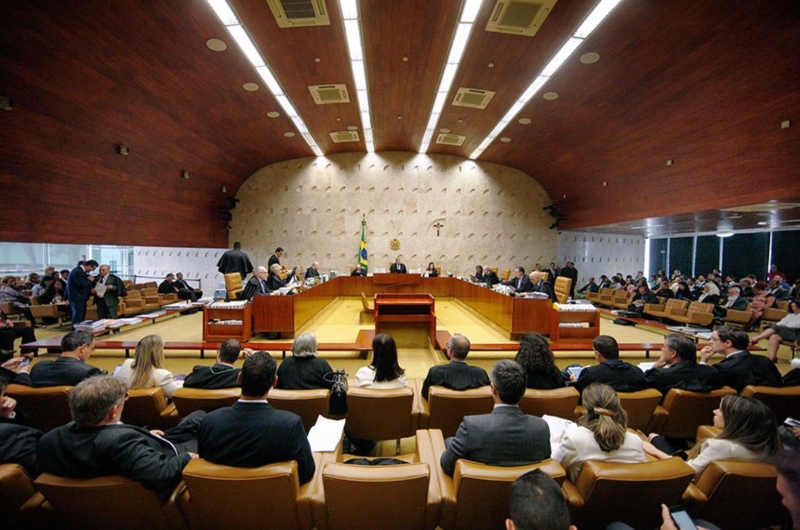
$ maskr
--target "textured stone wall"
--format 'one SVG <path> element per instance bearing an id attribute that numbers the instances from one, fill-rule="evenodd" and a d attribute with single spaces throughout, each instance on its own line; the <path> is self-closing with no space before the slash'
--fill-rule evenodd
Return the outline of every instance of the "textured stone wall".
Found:
<path id="1" fill-rule="evenodd" d="M 589 277 L 594 276 L 597 280 L 602 273 L 610 277 L 617 272 L 628 275 L 636 276 L 637 271 L 644 271 L 645 247 L 645 237 L 636 236 L 573 231 L 564 231 L 558 236 L 558 267 L 563 267 L 564 262 L 568 260 L 574 262 L 579 276 L 578 287 L 585 285 Z"/>
<path id="2" fill-rule="evenodd" d="M 321 158 L 304 158 L 267 166 L 253 174 L 236 194 L 240 202 L 233 212 L 229 242 L 240 241 L 256 265 L 265 264 L 277 245 L 285 248 L 282 265 L 307 267 L 318 260 L 323 271 L 333 269 L 345 274 L 357 263 L 362 215 L 366 218 L 370 270 L 388 266 L 399 254 L 408 268 L 424 268 L 431 260 L 445 272 L 461 275 L 473 272 L 475 263 L 489 264 L 501 270 L 520 264 L 529 269 L 536 262 L 550 262 L 556 256 L 557 232 L 549 229 L 552 218 L 541 209 L 551 203 L 544 190 L 533 178 L 517 170 L 495 164 L 442 155 L 423 155 L 401 152 L 343 153 Z M 392 251 L 389 243 L 398 239 L 401 248 Z"/>
<path id="3" fill-rule="evenodd" d="M 138 247 L 134 248 L 134 272 L 138 282 L 156 281 L 160 283 L 168 273 L 182 272 L 185 279 L 190 279 L 190 285 L 203 290 L 205 295 L 213 295 L 213 290 L 225 279 L 217 271 L 216 265 L 220 257 L 226 249 L 150 247 Z"/>

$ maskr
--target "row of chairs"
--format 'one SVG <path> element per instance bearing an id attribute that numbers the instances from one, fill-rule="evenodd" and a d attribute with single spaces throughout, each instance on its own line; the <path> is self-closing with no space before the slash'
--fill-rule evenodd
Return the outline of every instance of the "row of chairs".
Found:
<path id="1" fill-rule="evenodd" d="M 586 461 L 574 483 L 570 481 L 557 461 L 550 459 L 529 466 L 497 467 L 459 459 L 453 477 L 443 473 L 438 463 L 445 448 L 444 437 L 439 430 L 417 430 L 415 453 L 401 457 L 407 464 L 388 466 L 356 466 L 344 463 L 342 452 L 314 454 L 317 472 L 309 483 L 299 486 L 296 462 L 283 462 L 256 468 L 234 468 L 213 464 L 202 459 L 191 461 L 183 471 L 183 480 L 166 500 L 131 480 L 115 476 L 90 479 L 69 479 L 45 473 L 31 483 L 24 470 L 15 464 L 0 465 L 0 508 L 12 527 L 45 528 L 162 528 L 166 529 L 251 528 L 335 530 L 357 528 L 405 529 L 477 529 L 500 527 L 508 514 L 508 499 L 511 482 L 526 472 L 539 468 L 557 481 L 568 501 L 573 523 L 580 528 L 602 528 L 616 519 L 640 529 L 657 527 L 660 522 L 660 504 L 684 504 L 692 517 L 709 519 L 724 528 L 760 528 L 785 522 L 787 517 L 775 488 L 777 473 L 770 464 L 720 461 L 711 463 L 692 484 L 694 470 L 678 458 L 634 464 Z"/>

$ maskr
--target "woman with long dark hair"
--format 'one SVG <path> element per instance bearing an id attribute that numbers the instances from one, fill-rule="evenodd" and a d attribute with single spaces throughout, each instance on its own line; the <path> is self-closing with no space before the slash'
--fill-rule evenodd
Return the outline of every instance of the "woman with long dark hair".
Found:
<path id="1" fill-rule="evenodd" d="M 527 376 L 527 388 L 540 389 L 553 389 L 565 386 L 564 377 L 555 364 L 554 356 L 547 342 L 541 334 L 531 332 L 523 335 L 515 361 L 525 369 Z"/>
<path id="2" fill-rule="evenodd" d="M 370 365 L 360 368 L 356 374 L 356 387 L 362 387 L 378 389 L 403 388 L 408 386 L 405 371 L 398 363 L 397 348 L 394 339 L 387 334 L 382 333 L 375 336 L 372 343 L 373 357 Z"/>

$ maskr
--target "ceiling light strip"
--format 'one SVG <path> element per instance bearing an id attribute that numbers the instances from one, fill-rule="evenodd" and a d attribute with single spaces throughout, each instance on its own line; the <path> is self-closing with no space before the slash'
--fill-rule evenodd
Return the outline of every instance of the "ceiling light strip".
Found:
<path id="1" fill-rule="evenodd" d="M 477 149 L 470 154 L 469 158 L 476 159 L 480 157 L 485 150 L 522 109 L 529 102 L 580 46 L 617 6 L 623 0 L 600 0 L 589 14 L 556 53 L 542 70 L 532 81 L 520 97 L 481 143 Z"/>
<path id="2" fill-rule="evenodd" d="M 345 34 L 352 72 L 356 87 L 357 99 L 361 116 L 363 135 L 367 152 L 375 152 L 368 93 L 361 25 L 357 0 L 339 0 L 340 7 L 343 17 Z"/>
<path id="3" fill-rule="evenodd" d="M 308 144 L 315 156 L 323 156 L 322 152 L 293 105 L 285 93 L 258 49 L 231 7 L 226 0 L 205 0 L 231 36 L 236 42 L 242 52 L 266 85 L 268 89 Z"/>
<path id="4" fill-rule="evenodd" d="M 481 7 L 483 0 L 464 0 L 456 29 L 449 49 L 446 63 L 442 73 L 431 113 L 419 151 L 422 155 L 427 152 L 442 110 L 446 101 L 459 66 L 470 37 L 473 26 Z"/>

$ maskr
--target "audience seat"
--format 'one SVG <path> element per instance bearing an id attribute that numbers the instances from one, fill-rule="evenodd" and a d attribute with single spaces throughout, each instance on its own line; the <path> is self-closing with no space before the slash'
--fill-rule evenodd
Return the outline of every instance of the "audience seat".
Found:
<path id="1" fill-rule="evenodd" d="M 58 386 L 34 388 L 16 384 L 12 384 L 7 387 L 6 393 L 17 401 L 17 408 L 28 415 L 27 425 L 46 433 L 50 430 L 68 423 L 72 420 L 69 407 L 69 396 L 72 390 L 73 386 Z"/>
<path id="2" fill-rule="evenodd" d="M 672 298 L 674 299 L 667 299 L 665 303 L 661 304 L 644 304 L 644 314 L 659 319 L 663 319 L 670 318 L 670 314 L 685 314 L 687 307 L 688 309 L 689 302 L 685 300 L 680 300 Z"/>
<path id="3" fill-rule="evenodd" d="M 764 463 L 729 461 L 715 461 L 707 465 L 697 478 L 696 482 L 690 485 L 684 496 L 686 506 L 691 516 L 709 521 L 723 529 L 745 528 L 749 529 L 764 528 L 779 525 L 788 519 L 788 513 L 782 505 L 781 496 L 776 490 L 777 471 L 773 465 Z"/>
<path id="4" fill-rule="evenodd" d="M 419 429 L 439 429 L 445 437 L 454 436 L 464 417 L 468 415 L 485 414 L 491 413 L 494 403 L 490 386 L 486 386 L 462 391 L 458 391 L 438 386 L 431 386 L 429 390 L 429 396 L 427 401 L 423 398 L 420 402 L 422 408 L 419 420 Z"/>
<path id="5" fill-rule="evenodd" d="M 632 302 L 635 295 L 634 293 L 630 293 L 625 290 L 615 290 L 612 301 L 612 306 L 617 309 L 627 310 Z"/>
<path id="6" fill-rule="evenodd" d="M 183 483 L 177 487 L 170 500 L 180 509 L 190 529 L 255 528 L 268 528 L 278 530 L 311 529 L 313 525 L 310 504 L 311 481 L 301 486 L 298 479 L 297 463 L 293 461 L 277 463 L 254 468 L 241 468 L 218 465 L 202 459 L 191 460 L 183 471 Z"/>
<path id="7" fill-rule="evenodd" d="M 203 410 L 207 412 L 220 408 L 233 405 L 239 398 L 241 394 L 241 389 L 237 387 L 233 388 L 208 390 L 206 389 L 182 388 L 178 389 L 173 395 L 172 399 L 177 409 L 178 417 L 183 418 L 196 410 Z"/>
<path id="8" fill-rule="evenodd" d="M 751 397 L 759 400 L 766 404 L 774 413 L 778 424 L 781 425 L 787 417 L 797 417 L 800 412 L 800 386 L 780 387 L 773 387 L 749 385 L 742 390 L 740 395 L 746 397 Z"/>
<path id="9" fill-rule="evenodd" d="M 669 319 L 685 325 L 691 325 L 710 326 L 714 318 L 713 312 L 714 304 L 699 302 L 691 302 L 684 314 L 672 313 L 668 315 Z"/>
<path id="10" fill-rule="evenodd" d="M 580 397 L 580 393 L 573 387 L 563 387 L 555 389 L 548 390 L 528 389 L 518 405 L 524 413 L 540 417 L 546 414 L 570 420 L 573 419 Z"/>
<path id="11" fill-rule="evenodd" d="M 710 423 L 713 418 L 713 411 L 718 408 L 722 397 L 728 394 L 736 394 L 735 390 L 729 387 L 725 387 L 706 393 L 701 393 L 672 388 L 665 396 L 662 404 L 655 409 L 653 420 L 646 430 L 650 432 L 655 432 L 668 437 L 689 439 L 694 436 L 699 426 Z"/>
<path id="12" fill-rule="evenodd" d="M 226 285 L 227 298 L 230 300 L 238 300 L 239 293 L 243 292 L 243 280 L 240 273 L 236 272 L 224 274 L 225 285 Z"/>
<path id="13" fill-rule="evenodd" d="M 614 308 L 613 307 L 614 296 L 617 290 L 610 288 L 604 288 L 600 290 L 600 294 L 597 303 L 602 306 L 610 308 Z"/>
<path id="14" fill-rule="evenodd" d="M 596 292 L 592 292 L 587 289 L 584 293 L 586 299 L 593 303 L 594 305 L 598 305 L 602 291 L 611 291 L 611 289 L 605 289 L 600 289 Z"/>
<path id="15" fill-rule="evenodd" d="M 0 464 L 0 513 L 2 513 L 2 523 L 4 528 L 29 528 L 38 526 L 31 519 L 32 513 L 24 509 L 36 504 L 41 504 L 43 497 L 37 493 L 29 476 L 23 468 L 16 464 L 6 463 L 8 464 Z"/>
<path id="16" fill-rule="evenodd" d="M 567 479 L 562 486 L 562 490 L 569 504 L 573 524 L 580 528 L 604 528 L 613 521 L 621 521 L 637 529 L 656 528 L 661 524 L 661 504 L 672 505 L 680 504 L 682 496 L 694 477 L 694 470 L 679 457 L 643 463 L 626 464 L 597 461 L 588 461 L 584 463 L 574 484 Z"/>
<path id="17" fill-rule="evenodd" d="M 138 529 L 157 529 L 170 530 L 186 528 L 186 526 L 178 510 L 170 503 L 162 503 L 156 493 L 143 487 L 139 482 L 120 476 L 109 476 L 87 479 L 73 479 L 61 477 L 44 472 L 34 482 L 35 487 L 42 493 L 47 501 L 53 508 L 61 526 L 77 530 Z"/>
<path id="18" fill-rule="evenodd" d="M 564 276 L 558 276 L 555 281 L 554 290 L 556 297 L 556 301 L 561 304 L 564 304 L 568 302 L 570 296 L 570 292 L 572 284 L 572 279 Z"/>
<path id="19" fill-rule="evenodd" d="M 500 281 L 502 282 L 506 282 L 508 281 L 510 277 L 511 271 L 510 269 L 504 269 L 500 277 Z"/>
<path id="20" fill-rule="evenodd" d="M 373 304 L 369 301 L 365 293 L 363 291 L 361 294 L 362 305 L 364 312 L 368 313 L 369 314 L 374 314 L 374 308 Z"/>
<path id="21" fill-rule="evenodd" d="M 776 323 L 788 315 L 788 309 L 774 308 L 765 308 L 762 315 L 761 320 L 761 330 L 763 331 L 764 327 L 768 324 L 774 324 Z M 784 301 L 782 301 L 777 303 L 779 304 Z"/>
<path id="22" fill-rule="evenodd" d="M 725 325 L 741 328 L 747 324 L 752 316 L 750 312 L 751 305 L 749 302 L 744 310 L 727 309 L 726 315 L 723 319 Z"/>
<path id="23" fill-rule="evenodd" d="M 144 311 L 146 308 L 146 303 L 142 296 L 140 291 L 136 290 L 128 290 L 127 295 L 123 298 L 125 305 L 124 315 L 132 315 Z"/>
<path id="24" fill-rule="evenodd" d="M 316 422 L 319 415 L 328 415 L 330 398 L 330 391 L 326 389 L 292 390 L 288 390 L 273 388 L 268 395 L 268 401 L 274 408 L 289 411 L 301 417 L 307 433 Z"/>
<path id="25" fill-rule="evenodd" d="M 347 402 L 348 412 L 345 430 L 351 437 L 368 440 L 385 440 L 396 439 L 399 453 L 400 438 L 413 436 L 418 426 L 419 418 L 413 407 L 414 401 L 414 392 L 412 388 L 388 389 L 370 389 L 354 387 L 350 387 L 347 393 Z"/>
<path id="26" fill-rule="evenodd" d="M 663 396 L 657 389 L 645 389 L 644 390 L 633 392 L 618 392 L 621 406 L 626 412 L 628 416 L 628 428 L 636 430 L 642 430 L 647 429 L 653 419 L 654 413 Z M 586 409 L 582 406 L 577 406 L 574 413 L 575 419 L 586 413 Z"/>
<path id="27" fill-rule="evenodd" d="M 163 430 L 175 426 L 178 422 L 178 416 L 175 404 L 168 404 L 162 387 L 151 387 L 152 388 L 129 389 L 129 398 L 123 409 L 122 416 L 122 421 L 129 424 Z"/>

